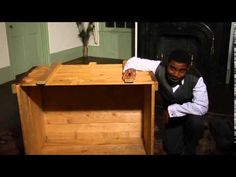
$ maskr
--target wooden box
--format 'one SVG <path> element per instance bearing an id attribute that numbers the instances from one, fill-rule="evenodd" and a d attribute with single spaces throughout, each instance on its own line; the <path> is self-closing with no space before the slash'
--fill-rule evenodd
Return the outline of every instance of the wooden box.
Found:
<path id="1" fill-rule="evenodd" d="M 17 94 L 25 149 L 26 154 L 154 154 L 154 112 L 155 90 L 157 90 L 157 83 L 151 72 L 144 72 L 138 71 L 135 79 L 133 83 L 124 83 L 122 79 L 122 64 L 98 64 L 76 65 L 64 65 L 59 64 L 48 66 L 38 66 L 28 72 L 26 76 L 19 82 L 12 85 L 13 92 Z"/>

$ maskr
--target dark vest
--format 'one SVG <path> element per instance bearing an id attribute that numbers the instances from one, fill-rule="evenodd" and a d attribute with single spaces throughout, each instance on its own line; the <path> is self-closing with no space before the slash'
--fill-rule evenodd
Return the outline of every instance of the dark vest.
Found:
<path id="1" fill-rule="evenodd" d="M 168 83 L 166 79 L 166 64 L 162 63 L 157 67 L 155 75 L 158 81 L 159 87 L 159 92 L 162 97 L 164 102 L 164 106 L 167 106 L 175 103 L 180 104 L 182 104 L 186 102 L 191 102 L 193 97 L 193 89 L 197 83 L 199 78 L 201 77 L 201 74 L 193 67 L 192 67 L 188 70 L 184 79 L 184 84 L 179 86 L 179 87 L 173 94 L 172 88 Z"/>

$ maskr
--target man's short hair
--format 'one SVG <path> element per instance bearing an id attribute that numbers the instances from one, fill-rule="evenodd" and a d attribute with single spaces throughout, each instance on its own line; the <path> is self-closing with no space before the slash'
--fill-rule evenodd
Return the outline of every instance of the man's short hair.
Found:
<path id="1" fill-rule="evenodd" d="M 168 59 L 168 63 L 173 60 L 177 62 L 184 63 L 185 63 L 189 66 L 191 62 L 191 57 L 189 53 L 183 50 L 175 50 L 171 52 Z"/>

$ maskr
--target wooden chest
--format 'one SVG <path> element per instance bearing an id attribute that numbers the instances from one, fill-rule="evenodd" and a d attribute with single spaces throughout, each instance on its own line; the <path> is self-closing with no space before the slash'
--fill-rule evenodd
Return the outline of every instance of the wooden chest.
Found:
<path id="1" fill-rule="evenodd" d="M 19 82 L 12 85 L 13 92 L 17 94 L 25 149 L 26 154 L 154 154 L 154 113 L 155 90 L 157 90 L 157 83 L 151 72 L 145 72 L 137 71 L 136 80 L 132 83 L 124 83 L 122 79 L 122 64 L 92 64 L 83 65 L 64 65 L 38 66 L 33 69 Z"/>

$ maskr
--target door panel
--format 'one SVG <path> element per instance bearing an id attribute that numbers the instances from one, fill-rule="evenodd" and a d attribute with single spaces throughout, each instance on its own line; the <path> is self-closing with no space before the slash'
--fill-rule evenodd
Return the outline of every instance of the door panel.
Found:
<path id="1" fill-rule="evenodd" d="M 15 75 L 25 72 L 29 66 L 28 65 L 25 58 L 24 49 L 23 37 L 21 36 L 14 36 L 13 40 L 15 41 L 9 44 L 11 44 L 10 52 L 10 56 L 11 64 L 13 67 L 13 68 Z"/>
<path id="2" fill-rule="evenodd" d="M 44 64 L 48 64 L 44 62 L 47 60 L 43 57 L 48 55 L 44 55 L 43 51 L 44 52 L 48 53 L 48 51 L 44 51 L 43 46 L 43 38 L 45 34 L 41 32 L 43 23 L 34 23 L 30 22 L 26 23 L 20 22 L 14 22 L 12 23 L 6 23 L 7 32 L 9 47 L 11 65 L 13 69 L 14 74 L 17 75 L 25 72 L 34 66 Z"/>

